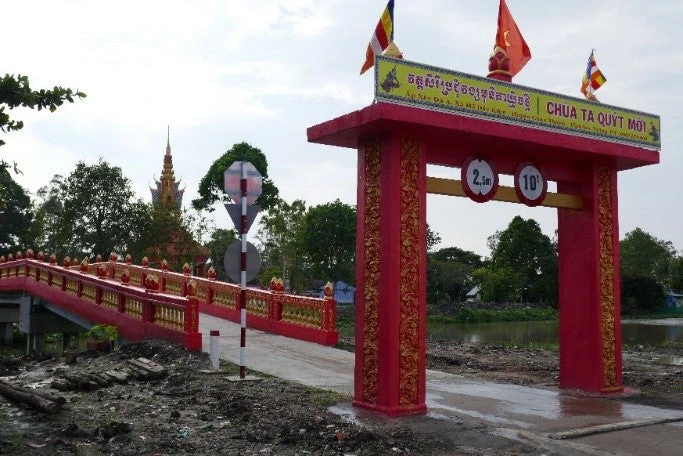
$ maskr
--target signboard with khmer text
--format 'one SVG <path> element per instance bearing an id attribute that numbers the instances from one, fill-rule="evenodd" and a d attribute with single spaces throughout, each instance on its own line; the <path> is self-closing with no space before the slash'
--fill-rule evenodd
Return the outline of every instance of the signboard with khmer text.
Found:
<path id="1" fill-rule="evenodd" d="M 661 149 L 659 116 L 584 100 L 531 88 L 412 62 L 377 55 L 375 63 L 375 100 L 414 106 L 426 109 L 457 113 L 461 115 L 492 120 L 540 129 L 566 133 L 657 150 Z"/>

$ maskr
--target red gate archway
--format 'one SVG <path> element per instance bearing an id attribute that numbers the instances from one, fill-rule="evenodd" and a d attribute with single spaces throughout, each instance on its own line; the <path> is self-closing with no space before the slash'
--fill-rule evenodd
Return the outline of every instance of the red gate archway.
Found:
<path id="1" fill-rule="evenodd" d="M 426 164 L 460 167 L 468 157 L 486 157 L 499 173 L 513 175 L 521 163 L 531 162 L 542 170 L 546 181 L 557 181 L 557 193 L 547 193 L 539 204 L 558 208 L 560 342 L 560 387 L 605 393 L 622 391 L 617 172 L 659 162 L 659 117 L 608 106 L 404 61 L 378 57 L 375 66 L 375 104 L 308 129 L 309 142 L 358 149 L 356 348 L 354 404 L 393 416 L 425 412 L 426 266 L 426 192 L 465 196 L 461 181 L 427 178 Z M 499 186 L 493 199 L 519 203 L 518 191 Z"/>

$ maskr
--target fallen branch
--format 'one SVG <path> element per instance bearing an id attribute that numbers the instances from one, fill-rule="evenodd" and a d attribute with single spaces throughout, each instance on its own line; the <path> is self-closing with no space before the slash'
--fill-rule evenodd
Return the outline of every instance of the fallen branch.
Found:
<path id="1" fill-rule="evenodd" d="M 56 402 L 34 392 L 31 392 L 23 388 L 12 385 L 3 381 L 0 381 L 0 394 L 11 400 L 29 405 L 33 408 L 48 413 L 55 413 L 60 410 L 60 405 Z"/>

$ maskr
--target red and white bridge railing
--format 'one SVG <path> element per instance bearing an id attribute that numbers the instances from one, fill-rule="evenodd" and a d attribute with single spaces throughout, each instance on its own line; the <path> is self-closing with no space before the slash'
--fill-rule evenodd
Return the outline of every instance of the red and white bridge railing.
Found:
<path id="1" fill-rule="evenodd" d="M 172 341 L 192 350 L 201 350 L 202 338 L 199 332 L 199 301 L 194 294 L 196 287 L 193 281 L 187 281 L 184 289 L 187 296 L 177 296 L 161 292 L 152 277 L 147 286 L 139 287 L 109 278 L 94 276 L 78 269 L 72 269 L 70 259 L 65 258 L 62 266 L 58 266 L 54 258 L 48 263 L 33 258 L 32 252 L 28 251 L 25 259 L 21 254 L 4 256 L 0 256 L 0 291 L 24 291 L 93 322 L 115 325 L 122 336 L 133 341 L 149 338 L 157 338 Z"/>
<path id="2" fill-rule="evenodd" d="M 149 268 L 147 259 L 143 258 L 142 265 L 133 265 L 129 254 L 123 262 L 117 261 L 118 256 L 112 253 L 108 262 L 102 262 L 99 256 L 94 263 L 70 261 L 72 271 L 96 276 L 103 280 L 120 284 L 131 289 L 137 287 L 147 289 L 154 288 L 158 295 L 184 297 L 192 290 L 198 303 L 198 311 L 236 322 L 240 322 L 239 303 L 240 285 L 217 281 L 212 267 L 208 272 L 209 278 L 191 277 L 189 265 L 185 265 L 182 273 L 169 272 L 167 264 L 164 260 L 160 269 Z M 338 332 L 336 328 L 336 302 L 333 298 L 334 291 L 331 283 L 327 284 L 324 290 L 325 299 L 285 294 L 282 280 L 273 278 L 270 284 L 270 291 L 253 288 L 247 288 L 247 324 L 250 328 L 326 345 L 335 345 L 338 341 Z M 53 254 L 49 261 L 53 264 L 57 264 Z M 39 261 L 45 257 L 38 253 Z"/>

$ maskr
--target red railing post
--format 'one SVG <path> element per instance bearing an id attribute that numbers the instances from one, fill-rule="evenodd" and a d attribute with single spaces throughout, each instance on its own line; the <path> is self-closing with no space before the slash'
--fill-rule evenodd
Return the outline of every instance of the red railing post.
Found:
<path id="1" fill-rule="evenodd" d="M 333 330 L 336 326 L 336 302 L 334 298 L 334 287 L 332 282 L 328 282 L 324 288 L 324 299 L 325 301 L 323 309 L 323 320 L 322 325 L 324 330 Z"/>
<path id="2" fill-rule="evenodd" d="M 34 253 L 32 249 L 27 249 L 26 254 L 26 259 L 29 260 L 33 260 L 34 256 Z M 29 277 L 29 263 L 30 262 L 26 261 L 24 271 L 25 277 Z"/>
<path id="3" fill-rule="evenodd" d="M 16 275 L 16 268 L 17 270 L 16 264 L 8 269 L 8 276 L 9 278 L 12 274 L 13 273 L 15 277 Z M 9 253 L 7 259 L 8 262 L 13 262 L 14 260 L 14 255 L 11 253 Z"/>
<path id="4" fill-rule="evenodd" d="M 146 256 L 142 258 L 141 263 L 143 270 L 141 273 L 140 284 L 141 287 L 146 288 L 146 286 L 147 270 L 149 266 L 149 262 L 148 257 L 146 257 Z"/>
<path id="5" fill-rule="evenodd" d="M 68 271 L 70 269 L 71 263 L 70 257 L 66 256 L 63 260 L 63 268 Z M 61 289 L 62 291 L 66 291 L 67 283 L 67 278 L 66 274 L 62 274 Z"/>
<path id="6" fill-rule="evenodd" d="M 166 274 L 168 271 L 168 264 L 167 260 L 163 259 L 160 265 L 162 273 L 161 272 L 160 291 L 165 293 L 166 289 Z"/>
<path id="7" fill-rule="evenodd" d="M 145 291 L 150 294 L 156 294 L 159 290 L 159 277 L 153 274 L 149 274 L 151 275 L 146 276 L 145 283 Z M 154 323 L 155 304 L 147 300 L 143 301 L 143 322 L 150 323 Z"/>
<path id="8" fill-rule="evenodd" d="M 199 328 L 199 302 L 196 296 L 196 282 L 193 280 L 185 283 L 187 301 L 185 309 L 185 330 L 186 338 L 185 347 L 189 350 L 201 350 L 202 344 L 201 334 L 198 332 Z"/>
<path id="9" fill-rule="evenodd" d="M 16 259 L 17 263 L 15 266 L 15 277 L 19 277 L 23 272 L 23 266 L 20 261 L 21 260 L 23 259 L 22 253 L 23 252 L 19 251 L 16 254 L 15 261 Z"/>
<path id="10" fill-rule="evenodd" d="M 270 282 L 271 294 L 269 298 L 269 315 L 272 320 L 276 321 L 280 321 L 282 317 L 282 302 L 276 297 L 284 294 L 284 281 L 280 278 L 273 277 Z"/>
<path id="11" fill-rule="evenodd" d="M 182 268 L 183 274 L 183 279 L 181 285 L 181 296 L 186 296 L 188 295 L 187 288 L 187 284 L 188 278 L 190 275 L 190 267 L 188 263 L 185 263 Z"/>
<path id="12" fill-rule="evenodd" d="M 189 334 L 198 332 L 198 320 L 199 316 L 198 307 L 198 303 L 199 301 L 196 296 L 188 296 L 186 305 L 185 314 L 185 332 Z"/>
<path id="13" fill-rule="evenodd" d="M 327 325 L 325 329 L 328 330 L 336 330 L 336 323 L 337 305 L 336 300 L 332 299 L 327 301 L 327 305 L 329 306 L 328 311 L 328 321 Z"/>
<path id="14" fill-rule="evenodd" d="M 210 267 L 207 272 L 207 277 L 209 281 L 207 285 L 206 300 L 207 304 L 213 304 L 215 291 L 214 290 L 214 286 L 216 278 L 216 272 L 214 268 Z"/>
<path id="15" fill-rule="evenodd" d="M 111 252 L 110 254 L 109 269 L 109 278 L 111 279 L 115 279 L 115 269 L 118 256 L 115 252 Z"/>

